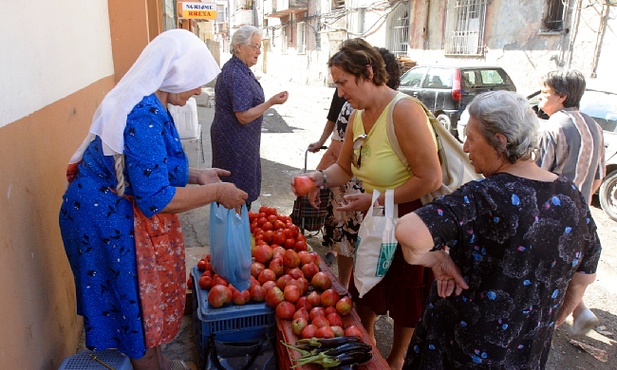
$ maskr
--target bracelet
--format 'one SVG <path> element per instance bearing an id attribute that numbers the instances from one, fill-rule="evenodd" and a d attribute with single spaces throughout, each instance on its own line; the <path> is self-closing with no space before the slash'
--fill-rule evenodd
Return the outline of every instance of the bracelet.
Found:
<path id="1" fill-rule="evenodd" d="M 316 170 L 322 174 L 323 178 L 321 187 L 323 188 L 327 188 L 327 177 L 324 171 L 322 170 Z"/>

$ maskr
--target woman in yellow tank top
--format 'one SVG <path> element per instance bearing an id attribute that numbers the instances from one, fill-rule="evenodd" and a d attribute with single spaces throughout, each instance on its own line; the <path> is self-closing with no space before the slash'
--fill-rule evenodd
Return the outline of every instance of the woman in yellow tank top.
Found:
<path id="1" fill-rule="evenodd" d="M 337 209 L 341 211 L 367 211 L 370 206 L 373 190 L 394 189 L 394 200 L 398 207 L 400 216 L 421 206 L 419 198 L 439 188 L 442 180 L 440 166 L 433 135 L 429 129 L 427 116 L 419 105 L 407 99 L 399 101 L 393 112 L 393 121 L 400 146 L 409 164 L 409 171 L 402 163 L 388 141 L 385 128 L 388 109 L 397 92 L 386 85 L 388 77 L 381 54 L 363 39 L 351 39 L 342 43 L 339 51 L 330 58 L 328 64 L 339 95 L 345 98 L 356 111 L 350 116 L 350 122 L 338 161 L 325 170 L 308 173 L 317 186 L 335 187 L 344 184 L 353 176 L 360 178 L 367 192 L 345 196 L 346 205 Z M 377 315 L 389 314 L 394 321 L 393 347 L 387 360 L 392 369 L 402 369 L 404 356 L 433 280 L 432 272 L 420 266 L 408 265 L 404 260 L 400 246 L 397 247 L 393 263 L 382 281 L 360 299 L 352 279 L 349 287 L 359 315 L 370 337 L 374 342 L 374 323 Z M 384 205 L 383 193 L 377 201 Z"/>

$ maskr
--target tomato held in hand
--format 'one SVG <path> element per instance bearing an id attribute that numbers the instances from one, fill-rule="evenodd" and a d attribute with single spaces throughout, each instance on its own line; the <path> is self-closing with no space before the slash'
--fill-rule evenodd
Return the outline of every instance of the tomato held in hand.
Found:
<path id="1" fill-rule="evenodd" d="M 304 196 L 308 194 L 311 190 L 315 188 L 315 185 L 313 181 L 310 177 L 306 176 L 298 176 L 294 178 L 294 186 L 296 193 L 300 196 Z"/>

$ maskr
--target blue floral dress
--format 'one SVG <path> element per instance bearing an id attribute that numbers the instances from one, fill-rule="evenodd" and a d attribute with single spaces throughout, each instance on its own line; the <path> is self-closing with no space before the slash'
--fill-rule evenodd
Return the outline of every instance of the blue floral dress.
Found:
<path id="1" fill-rule="evenodd" d="M 496 174 L 486 179 L 468 183 L 452 194 L 441 198 L 414 212 L 425 222 L 437 246 L 449 245 L 452 258 L 471 287 L 459 296 L 451 296 L 445 299 L 438 297 L 434 284 L 407 352 L 405 369 L 543 369 L 548 358 L 556 316 L 563 302 L 567 286 L 575 272 L 595 273 L 601 251 L 601 246 L 591 214 L 583 197 L 573 183 L 561 176 L 553 182 L 533 181 L 508 174 Z"/>
<path id="2" fill-rule="evenodd" d="M 75 279 L 78 315 L 83 316 L 86 336 L 86 347 L 93 349 L 117 348 L 131 358 L 141 358 L 146 352 L 137 273 L 134 233 L 133 206 L 131 201 L 114 193 L 117 184 L 113 157 L 103 155 L 100 137 L 96 137 L 85 151 L 77 176 L 64 194 L 59 216 L 59 222 L 66 252 Z M 174 196 L 176 186 L 185 186 L 188 181 L 188 160 L 182 148 L 180 139 L 170 116 L 154 94 L 144 98 L 127 117 L 127 123 L 124 134 L 125 146 L 125 177 L 129 184 L 125 191 L 126 195 L 133 196 L 138 207 L 149 218 L 164 209 Z"/>
<path id="3" fill-rule="evenodd" d="M 215 86 L 215 114 L 211 128 L 212 158 L 212 166 L 230 171 L 232 175 L 223 177 L 222 180 L 233 183 L 240 189 L 248 193 L 247 203 L 257 199 L 261 189 L 261 167 L 260 150 L 261 130 L 263 119 L 263 115 L 248 124 L 242 124 L 237 120 L 235 113 L 244 111 L 263 103 L 265 99 L 263 89 L 249 68 L 238 58 L 238 57 L 233 56 L 223 67 Z"/>

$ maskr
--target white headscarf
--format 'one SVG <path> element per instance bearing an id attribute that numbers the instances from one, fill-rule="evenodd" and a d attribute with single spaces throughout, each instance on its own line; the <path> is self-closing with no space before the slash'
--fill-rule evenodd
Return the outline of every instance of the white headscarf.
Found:
<path id="1" fill-rule="evenodd" d="M 100 137 L 103 143 L 103 151 L 105 155 L 123 154 L 124 144 L 124 131 L 128 114 L 146 96 L 150 95 L 158 90 L 171 93 L 181 93 L 197 88 L 211 81 L 220 73 L 220 69 L 203 41 L 190 31 L 182 29 L 174 29 L 163 32 L 150 42 L 133 65 L 120 81 L 105 97 L 95 113 L 88 135 L 80 147 L 72 157 L 69 163 L 76 163 L 80 161 L 87 146 L 94 139 L 95 135 Z"/>

